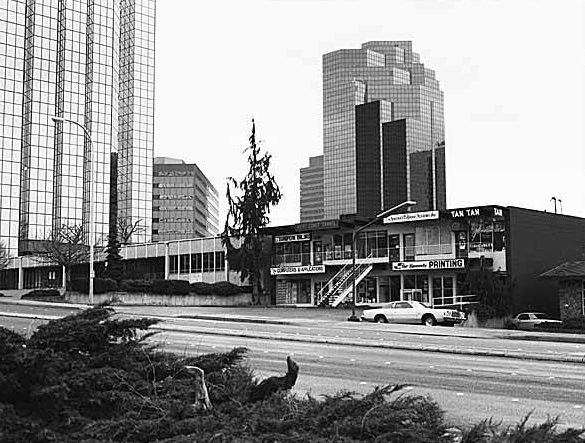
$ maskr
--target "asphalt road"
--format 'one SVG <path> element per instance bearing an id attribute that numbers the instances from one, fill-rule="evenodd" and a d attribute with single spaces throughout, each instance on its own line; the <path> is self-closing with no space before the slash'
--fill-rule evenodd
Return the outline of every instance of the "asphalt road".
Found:
<path id="1" fill-rule="evenodd" d="M 447 418 L 455 424 L 470 424 L 491 417 L 509 424 L 515 423 L 531 412 L 531 422 L 542 422 L 550 416 L 560 416 L 560 423 L 565 426 L 582 427 L 585 423 L 585 385 L 585 366 L 572 363 L 559 363 L 426 352 L 389 349 L 372 349 L 354 346 L 260 339 L 209 334 L 203 335 L 181 332 L 166 332 L 156 338 L 162 349 L 185 355 L 194 355 L 228 350 L 235 346 L 243 346 L 250 349 L 248 363 L 260 377 L 283 374 L 286 370 L 285 356 L 291 355 L 300 366 L 300 374 L 294 392 L 302 396 L 308 392 L 315 396 L 334 393 L 343 390 L 365 393 L 385 384 L 408 384 L 406 392 L 432 396 L 447 413 Z"/>
<path id="2" fill-rule="evenodd" d="M 386 383 L 410 385 L 404 392 L 432 396 L 447 413 L 447 417 L 455 424 L 471 424 L 489 417 L 508 423 L 516 423 L 530 412 L 532 422 L 542 422 L 549 416 L 559 416 L 563 426 L 580 427 L 585 425 L 585 364 L 532 360 L 531 355 L 552 355 L 555 359 L 567 355 L 584 355 L 584 344 L 522 341 L 498 338 L 492 334 L 474 330 L 465 336 L 453 336 L 454 332 L 466 334 L 449 328 L 368 324 L 344 322 L 334 318 L 323 321 L 305 320 L 290 324 L 278 324 L 167 318 L 158 326 L 167 330 L 154 338 L 165 350 L 188 355 L 228 350 L 235 346 L 244 346 L 250 349 L 247 362 L 260 377 L 284 373 L 286 355 L 292 355 L 302 368 L 294 392 L 302 396 L 308 392 L 315 396 L 346 390 L 364 393 Z M 0 316 L 0 325 L 25 333 L 31 333 L 43 320 L 26 318 Z M 65 315 L 76 310 L 1 305 L 0 311 L 12 310 L 19 315 Z M 449 349 L 475 350 L 483 349 L 514 353 L 517 358 L 509 358 L 451 353 Z M 392 344 L 406 344 L 413 350 L 397 349 Z M 432 347 L 443 352 L 424 351 Z"/>

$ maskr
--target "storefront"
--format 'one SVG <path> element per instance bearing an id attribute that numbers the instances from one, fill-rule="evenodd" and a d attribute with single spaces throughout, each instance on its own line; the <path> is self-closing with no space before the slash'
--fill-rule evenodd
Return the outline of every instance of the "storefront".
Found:
<path id="1" fill-rule="evenodd" d="M 492 206 L 441 211 L 431 211 L 391 215 L 358 235 L 355 246 L 356 256 L 356 268 L 352 267 L 352 242 L 354 226 L 359 226 L 359 219 L 341 226 L 336 220 L 325 221 L 311 229 L 302 224 L 281 227 L 278 235 L 274 235 L 271 274 L 276 280 L 276 304 L 305 306 L 320 305 L 334 306 L 351 300 L 354 280 L 356 305 L 374 305 L 397 300 L 416 300 L 435 306 L 449 306 L 464 303 L 472 295 L 467 287 L 466 278 L 468 270 L 484 267 L 501 272 L 506 272 L 506 209 Z"/>

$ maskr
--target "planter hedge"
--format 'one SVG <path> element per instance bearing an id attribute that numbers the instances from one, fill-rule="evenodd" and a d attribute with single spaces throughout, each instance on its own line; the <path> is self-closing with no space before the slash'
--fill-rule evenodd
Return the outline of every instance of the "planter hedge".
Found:
<path id="1" fill-rule="evenodd" d="M 20 299 L 27 300 L 34 300 L 55 299 L 62 299 L 60 291 L 56 289 L 36 289 L 22 295 Z"/>
<path id="2" fill-rule="evenodd" d="M 188 295 L 190 292 L 190 285 L 188 281 L 182 280 L 156 280 L 152 282 L 152 288 L 151 292 L 155 294 L 170 295 Z"/>
<path id="3" fill-rule="evenodd" d="M 118 290 L 118 283 L 112 279 L 94 278 L 94 294 L 100 294 L 110 292 L 114 292 Z M 82 293 L 87 294 L 89 293 L 89 279 L 75 279 L 71 281 L 71 286 L 72 290 Z"/>

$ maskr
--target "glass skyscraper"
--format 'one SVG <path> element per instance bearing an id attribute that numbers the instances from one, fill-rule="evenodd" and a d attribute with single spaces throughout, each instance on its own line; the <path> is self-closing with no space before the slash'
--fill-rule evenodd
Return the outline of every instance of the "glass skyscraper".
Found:
<path id="1" fill-rule="evenodd" d="M 323 58 L 323 200 L 324 219 L 336 218 L 343 214 L 371 215 L 373 205 L 377 205 L 376 211 L 389 209 L 399 194 L 403 198 L 417 201 L 416 210 L 444 209 L 446 205 L 445 189 L 443 93 L 433 71 L 420 62 L 420 56 L 412 51 L 412 41 L 381 41 L 364 43 L 360 49 L 344 49 L 325 54 Z M 365 109 L 357 116 L 356 106 L 378 101 L 375 111 Z M 372 199 L 371 193 L 359 191 L 377 187 L 378 198 Z M 404 152 L 404 158 L 395 163 L 392 152 Z M 404 119 L 404 125 L 388 125 L 385 131 L 381 125 Z M 400 163 L 404 165 L 399 175 L 389 175 Z M 400 185 L 403 190 L 397 193 L 390 188 L 392 183 Z M 356 118 L 358 120 L 365 133 L 356 133 Z M 378 152 L 372 147 L 373 137 L 377 137 Z M 367 118 L 376 118 L 372 125 L 367 123 Z M 399 137 L 394 136 L 402 127 Z M 365 213 L 362 207 L 369 208 Z M 387 134 L 385 141 L 382 134 Z M 398 183 L 399 176 L 403 183 Z"/>
<path id="2" fill-rule="evenodd" d="M 89 201 L 94 201 L 95 244 L 105 244 L 109 229 L 110 153 L 117 152 L 119 161 L 118 178 L 118 216 L 132 223 L 141 220 L 144 227 L 133 241 L 149 241 L 151 233 L 154 83 L 154 38 L 155 0 L 8 0 L 0 4 L 0 143 L 0 241 L 4 242 L 12 255 L 29 251 L 35 241 L 44 239 L 61 226 L 82 225 L 87 236 L 90 231 Z M 52 115 L 84 125 L 91 137 L 91 144 L 79 126 L 66 122 L 52 122 Z M 90 185 L 93 181 L 93 199 L 90 199 Z"/>

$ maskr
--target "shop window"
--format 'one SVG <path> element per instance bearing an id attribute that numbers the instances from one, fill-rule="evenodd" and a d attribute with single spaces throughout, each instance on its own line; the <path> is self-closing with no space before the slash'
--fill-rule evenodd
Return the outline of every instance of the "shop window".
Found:
<path id="1" fill-rule="evenodd" d="M 493 251 L 501 251 L 505 249 L 505 226 L 504 222 L 496 221 L 493 225 Z"/>
<path id="2" fill-rule="evenodd" d="M 389 261 L 392 262 L 400 261 L 400 236 L 397 234 L 393 234 L 388 236 L 388 249 Z"/>
<path id="3" fill-rule="evenodd" d="M 439 276 L 437 277 L 433 277 L 432 282 L 433 306 L 453 305 L 454 299 L 453 301 L 454 292 L 454 287 L 455 279 L 451 276 Z"/>
<path id="4" fill-rule="evenodd" d="M 347 259 L 351 259 L 352 257 L 352 250 L 353 244 L 352 246 L 353 237 L 353 233 L 346 233 L 343 235 L 344 249 L 344 258 Z"/>
<path id="5" fill-rule="evenodd" d="M 333 245 L 334 259 L 338 260 L 343 258 L 342 252 L 344 248 L 343 247 L 343 236 L 340 234 L 334 234 L 333 237 Z"/>
<path id="6" fill-rule="evenodd" d="M 310 263 L 310 242 L 306 241 L 307 242 L 301 242 L 300 246 L 301 248 L 301 264 L 304 265 L 309 265 Z"/>
<path id="7" fill-rule="evenodd" d="M 323 260 L 322 242 L 320 241 L 314 241 L 313 244 L 313 260 L 315 265 L 319 265 L 322 264 Z"/>
<path id="8" fill-rule="evenodd" d="M 403 250 L 404 257 L 404 261 L 414 261 L 415 257 L 415 234 L 403 234 L 403 244 L 404 252 Z"/>

